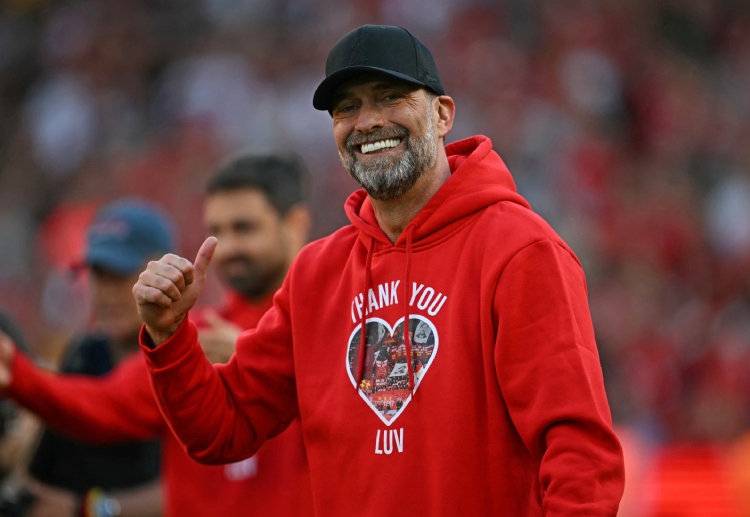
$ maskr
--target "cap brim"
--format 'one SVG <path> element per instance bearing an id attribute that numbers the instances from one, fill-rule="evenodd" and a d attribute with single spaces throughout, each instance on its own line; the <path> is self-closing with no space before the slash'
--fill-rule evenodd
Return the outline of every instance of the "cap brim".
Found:
<path id="1" fill-rule="evenodd" d="M 85 265 L 89 267 L 97 267 L 123 276 L 127 276 L 138 272 L 143 266 L 144 258 L 139 254 L 130 253 L 125 250 L 108 248 L 106 249 L 93 249 L 88 252 L 84 261 Z"/>
<path id="2" fill-rule="evenodd" d="M 333 96 L 336 90 L 341 84 L 359 74 L 365 72 L 372 72 L 379 73 L 400 79 L 411 84 L 423 87 L 431 90 L 428 86 L 408 75 L 377 67 L 363 66 L 353 66 L 340 69 L 332 74 L 322 81 L 316 90 L 313 99 L 313 105 L 315 109 L 323 111 L 331 111 Z"/>

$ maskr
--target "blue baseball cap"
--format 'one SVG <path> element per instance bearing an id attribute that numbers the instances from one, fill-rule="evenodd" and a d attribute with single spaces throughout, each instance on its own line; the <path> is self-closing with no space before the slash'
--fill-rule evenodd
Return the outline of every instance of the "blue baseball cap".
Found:
<path id="1" fill-rule="evenodd" d="M 121 200 L 105 205 L 96 213 L 87 233 L 87 248 L 84 261 L 86 266 L 99 268 L 121 275 L 130 275 L 142 269 L 147 261 L 153 258 L 159 258 L 164 254 L 172 251 L 174 246 L 172 224 L 168 215 L 161 208 L 142 200 L 131 198 Z"/>

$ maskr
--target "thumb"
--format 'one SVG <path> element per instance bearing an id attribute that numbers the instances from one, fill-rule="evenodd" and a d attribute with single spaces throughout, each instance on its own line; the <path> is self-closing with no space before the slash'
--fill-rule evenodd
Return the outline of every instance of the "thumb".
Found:
<path id="1" fill-rule="evenodd" d="M 210 235 L 204 242 L 197 253 L 194 265 L 195 278 L 201 286 L 205 281 L 209 266 L 218 242 L 216 238 Z"/>

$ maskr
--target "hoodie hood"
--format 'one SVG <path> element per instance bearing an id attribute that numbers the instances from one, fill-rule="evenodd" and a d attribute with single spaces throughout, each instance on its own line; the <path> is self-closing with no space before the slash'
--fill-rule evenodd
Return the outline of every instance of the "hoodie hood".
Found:
<path id="1" fill-rule="evenodd" d="M 514 181 L 503 161 L 493 150 L 490 139 L 481 135 L 449 144 L 446 149 L 451 175 L 438 191 L 407 226 L 394 245 L 380 228 L 368 196 L 364 190 L 358 190 L 350 196 L 345 205 L 347 215 L 352 223 L 359 231 L 359 238 L 367 251 L 365 263 L 362 293 L 368 293 L 372 284 L 372 259 L 376 251 L 384 249 L 405 248 L 405 262 L 403 284 L 404 294 L 402 300 L 405 324 L 410 321 L 408 300 L 410 300 L 412 251 L 441 238 L 451 223 L 496 203 L 508 201 L 530 208 L 527 202 L 517 193 Z M 360 320 L 362 338 L 357 359 L 357 373 L 355 387 L 359 389 L 365 366 L 365 352 L 367 345 L 366 316 Z M 413 398 L 416 384 L 412 359 L 406 361 L 410 391 Z M 405 330 L 404 341 L 407 358 L 412 358 L 411 344 L 412 336 Z"/>
<path id="2" fill-rule="evenodd" d="M 415 248 L 421 245 L 428 244 L 441 235 L 439 231 L 453 222 L 498 202 L 508 201 L 516 203 L 526 208 L 530 208 L 528 202 L 517 193 L 514 180 L 501 158 L 492 148 L 491 140 L 484 136 L 474 136 L 448 145 L 445 149 L 451 171 L 450 177 L 410 223 L 407 228 L 412 232 L 412 237 Z M 393 245 L 378 225 L 373 208 L 365 191 L 361 188 L 350 196 L 345 205 L 345 211 L 350 221 L 360 232 L 360 238 L 365 246 L 369 247 L 372 238 L 386 247 Z M 405 246 L 406 229 L 396 242 L 394 246 Z"/>

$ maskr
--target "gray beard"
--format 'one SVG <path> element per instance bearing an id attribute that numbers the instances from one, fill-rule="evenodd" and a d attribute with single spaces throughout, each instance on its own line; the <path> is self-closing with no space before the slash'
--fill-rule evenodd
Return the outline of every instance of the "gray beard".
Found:
<path id="1" fill-rule="evenodd" d="M 437 144 L 434 137 L 434 125 L 428 122 L 428 130 L 422 137 L 412 138 L 410 132 L 402 127 L 380 130 L 366 135 L 350 136 L 346 143 L 346 153 L 339 152 L 341 163 L 350 174 L 365 190 L 370 197 L 376 200 L 387 201 L 401 196 L 412 188 L 425 171 L 433 167 L 437 159 Z M 404 149 L 400 155 L 386 156 L 375 156 L 369 159 L 366 164 L 357 160 L 354 148 L 364 143 L 390 138 L 401 138 L 404 142 Z"/>

